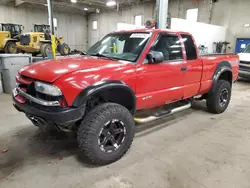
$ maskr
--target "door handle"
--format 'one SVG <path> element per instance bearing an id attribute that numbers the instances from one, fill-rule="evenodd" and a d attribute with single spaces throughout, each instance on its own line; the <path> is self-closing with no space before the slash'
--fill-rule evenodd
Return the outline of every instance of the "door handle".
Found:
<path id="1" fill-rule="evenodd" d="M 181 69 L 181 71 L 186 71 L 187 69 L 187 67 L 186 66 L 182 66 Z"/>

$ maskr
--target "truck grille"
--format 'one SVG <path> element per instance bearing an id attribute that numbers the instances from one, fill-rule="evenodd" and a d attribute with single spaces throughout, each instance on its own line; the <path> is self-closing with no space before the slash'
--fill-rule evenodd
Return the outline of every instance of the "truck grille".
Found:
<path id="1" fill-rule="evenodd" d="M 240 61 L 240 63 L 239 70 L 243 71 L 247 71 L 250 72 L 250 61 Z"/>
<path id="2" fill-rule="evenodd" d="M 25 34 L 20 36 L 20 41 L 21 45 L 29 45 L 30 41 L 30 35 L 29 34 Z"/>
<path id="3" fill-rule="evenodd" d="M 20 88 L 28 94 L 34 97 L 47 101 L 57 101 L 61 98 L 60 97 L 50 96 L 36 91 L 35 88 L 35 80 L 33 79 L 19 74 L 18 76 L 17 74 L 16 80 L 18 84 L 19 89 Z"/>

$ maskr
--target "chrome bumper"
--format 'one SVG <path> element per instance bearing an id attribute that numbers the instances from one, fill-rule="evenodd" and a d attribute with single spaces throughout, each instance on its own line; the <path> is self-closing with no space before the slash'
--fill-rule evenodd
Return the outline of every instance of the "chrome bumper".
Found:
<path id="1" fill-rule="evenodd" d="M 47 101 L 40 99 L 34 97 L 26 93 L 21 89 L 18 87 L 14 89 L 13 92 L 14 97 L 18 94 L 31 101 L 38 104 L 45 106 L 51 107 L 55 107 L 60 106 L 60 103 L 57 101 Z"/>

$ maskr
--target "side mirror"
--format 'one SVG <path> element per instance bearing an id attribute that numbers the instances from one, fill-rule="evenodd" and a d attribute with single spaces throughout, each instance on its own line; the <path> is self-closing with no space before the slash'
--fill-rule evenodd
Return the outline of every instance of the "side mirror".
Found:
<path id="1" fill-rule="evenodd" d="M 162 52 L 158 51 L 151 51 L 147 54 L 147 58 L 150 64 L 159 63 L 164 61 L 164 56 Z"/>

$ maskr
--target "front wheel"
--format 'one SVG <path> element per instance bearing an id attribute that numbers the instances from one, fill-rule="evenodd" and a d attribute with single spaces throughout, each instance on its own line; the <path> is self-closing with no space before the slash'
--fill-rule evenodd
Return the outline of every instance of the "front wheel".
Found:
<path id="1" fill-rule="evenodd" d="M 17 53 L 17 50 L 16 43 L 12 41 L 11 41 L 7 43 L 4 50 L 6 54 L 7 53 L 13 54 Z"/>
<path id="2" fill-rule="evenodd" d="M 42 44 L 40 48 L 40 52 L 43 58 L 44 57 L 48 57 L 50 52 L 51 53 L 52 53 L 52 49 L 51 44 Z"/>
<path id="3" fill-rule="evenodd" d="M 86 116 L 82 122 L 79 128 L 77 138 L 80 148 L 83 152 L 86 157 L 94 164 L 103 165 L 109 164 L 118 160 L 127 152 L 131 145 L 134 137 L 135 132 L 134 127 L 134 120 L 132 115 L 129 110 L 122 106 L 118 104 L 112 103 L 105 103 L 99 105 L 90 111 Z"/>
<path id="4" fill-rule="evenodd" d="M 218 80 L 215 90 L 207 99 L 206 104 L 207 102 L 207 107 L 209 112 L 217 114 L 224 112 L 227 108 L 229 104 L 231 97 L 231 85 L 228 81 L 224 80 Z"/>

